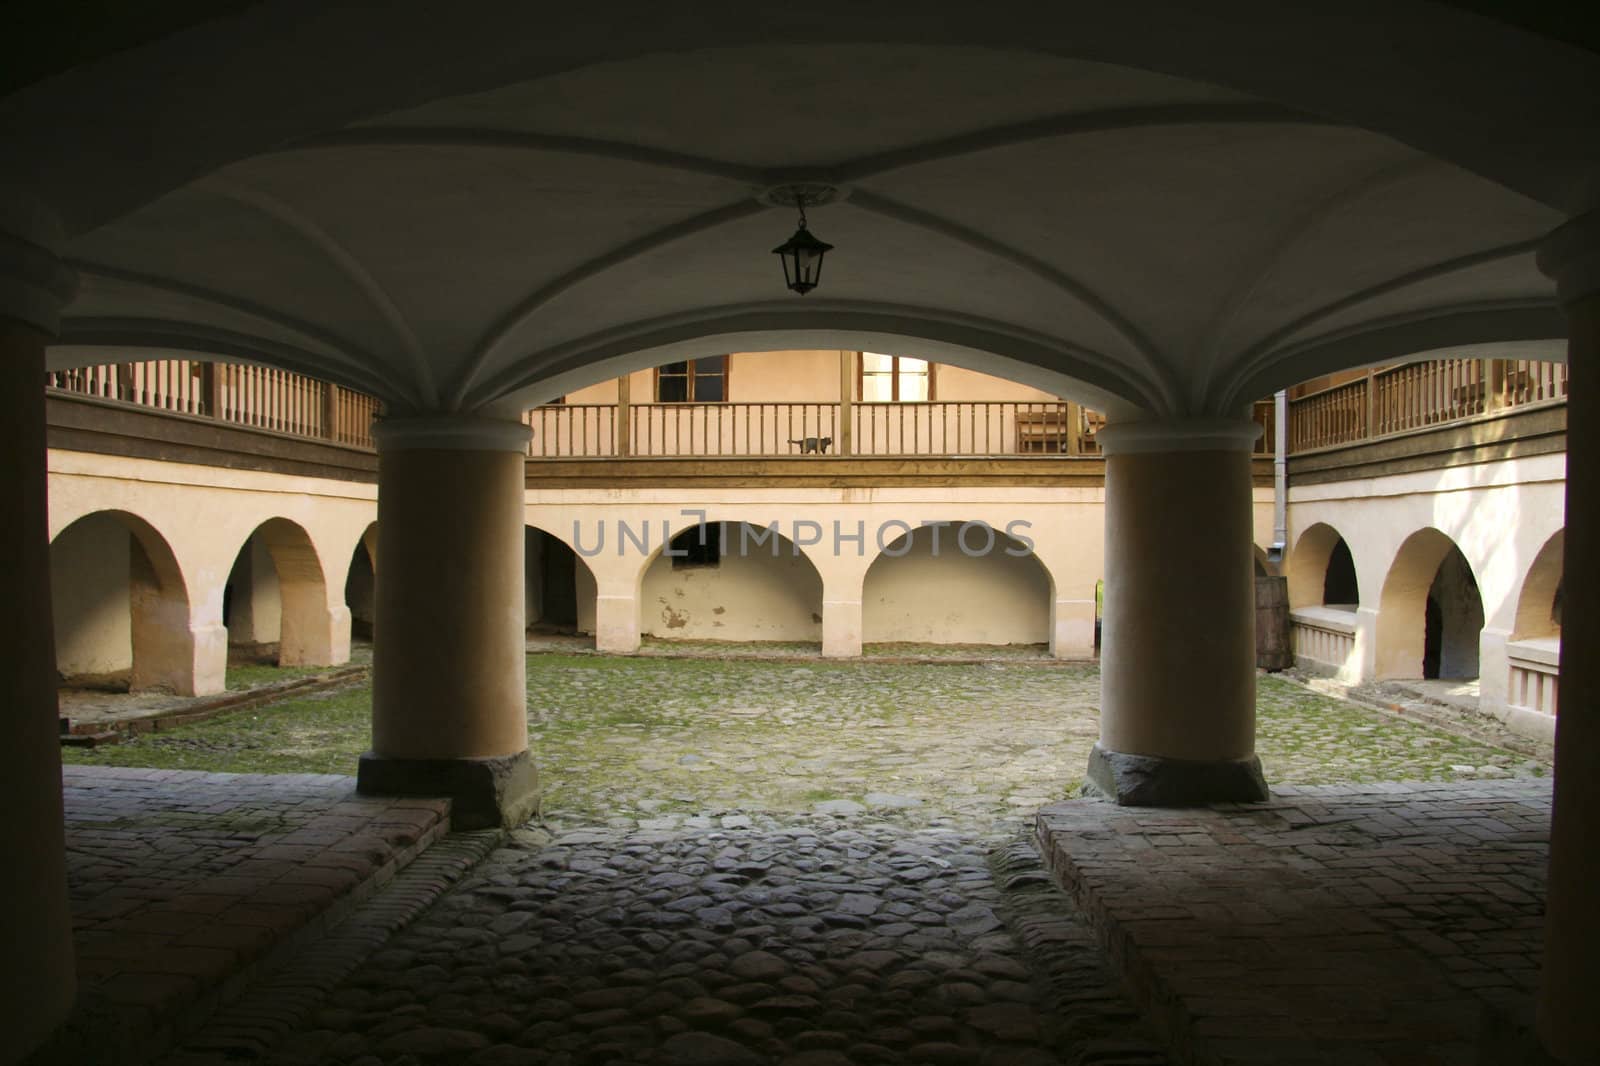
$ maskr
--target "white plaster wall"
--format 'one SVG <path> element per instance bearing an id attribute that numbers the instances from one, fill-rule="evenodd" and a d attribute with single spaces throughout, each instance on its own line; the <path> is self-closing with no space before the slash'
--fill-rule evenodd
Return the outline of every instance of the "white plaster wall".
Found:
<path id="1" fill-rule="evenodd" d="M 124 524 L 112 515 L 93 515 L 67 529 L 50 546 L 51 584 L 57 670 L 64 677 L 115 673 L 132 669 L 133 651 L 130 596 L 132 535 Z"/>
<path id="2" fill-rule="evenodd" d="M 1354 673 L 1363 681 L 1376 676 L 1379 607 L 1385 582 L 1404 541 L 1419 529 L 1436 528 L 1454 541 L 1472 568 L 1482 599 L 1485 621 L 1480 638 L 1479 672 L 1482 710 L 1503 717 L 1509 672 L 1504 644 L 1515 625 L 1517 597 L 1541 547 L 1564 526 L 1566 458 L 1560 454 L 1539 456 L 1365 480 L 1292 487 L 1289 496 L 1290 545 L 1296 545 L 1304 529 L 1323 521 L 1339 532 L 1350 547 L 1357 572 L 1362 602 L 1358 611 Z"/>
<path id="3" fill-rule="evenodd" d="M 1034 556 L 1014 557 L 1005 551 L 1022 549 L 1020 543 L 996 534 L 992 550 L 984 551 L 989 539 L 980 529 L 969 529 L 966 543 L 977 555 L 964 554 L 958 542 L 960 525 L 940 529 L 936 551 L 934 528 L 917 530 L 908 543 L 891 545 L 890 550 L 904 555 L 883 554 L 869 569 L 863 591 L 863 639 L 868 642 L 941 642 L 999 645 L 1049 643 L 1052 600 L 1049 575 Z"/>
<path id="4" fill-rule="evenodd" d="M 727 526 L 724 555 L 716 566 L 674 567 L 666 554 L 658 554 L 644 573 L 641 589 L 641 631 L 644 635 L 680 639 L 815 641 L 821 640 L 823 582 L 808 557 L 796 553 L 792 543 L 767 541 L 757 547 L 737 523 Z"/>

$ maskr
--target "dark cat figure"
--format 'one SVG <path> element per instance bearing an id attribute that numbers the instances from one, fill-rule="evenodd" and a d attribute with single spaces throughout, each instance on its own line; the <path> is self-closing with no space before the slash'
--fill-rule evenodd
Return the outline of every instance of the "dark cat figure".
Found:
<path id="1" fill-rule="evenodd" d="M 807 437 L 800 439 L 790 439 L 788 443 L 801 445 L 801 454 L 812 453 L 826 453 L 833 440 L 831 436 L 823 437 Z"/>

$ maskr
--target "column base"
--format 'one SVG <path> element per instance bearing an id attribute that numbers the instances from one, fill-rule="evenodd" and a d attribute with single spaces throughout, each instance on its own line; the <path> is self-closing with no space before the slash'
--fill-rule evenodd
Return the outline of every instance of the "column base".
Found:
<path id="1" fill-rule="evenodd" d="M 540 795 L 537 771 L 527 751 L 508 756 L 449 759 L 413 759 L 381 757 L 369 751 L 360 757 L 356 791 L 365 795 L 409 796 L 442 796 L 451 799 L 451 829 L 462 830 L 515 826 L 529 819 L 538 807 Z"/>
<path id="2" fill-rule="evenodd" d="M 1198 761 L 1106 751 L 1097 742 L 1091 751 L 1082 794 L 1103 797 L 1125 806 L 1174 807 L 1199 806 L 1215 802 L 1255 802 L 1267 800 L 1270 796 L 1259 759 L 1253 755 L 1248 759 L 1225 761 Z"/>

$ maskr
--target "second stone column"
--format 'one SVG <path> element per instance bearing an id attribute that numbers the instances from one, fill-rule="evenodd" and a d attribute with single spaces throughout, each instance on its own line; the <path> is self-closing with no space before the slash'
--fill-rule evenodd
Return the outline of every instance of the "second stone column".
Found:
<path id="1" fill-rule="evenodd" d="M 361 758 L 357 788 L 367 794 L 450 796 L 453 801 L 452 823 L 457 829 L 518 824 L 537 807 L 538 779 L 527 749 L 524 569 L 524 498 L 527 428 L 517 422 L 450 416 L 385 419 L 373 431 L 379 452 L 378 551 L 383 563 L 376 576 L 372 750 Z"/>
<path id="2" fill-rule="evenodd" d="M 1192 420 L 1123 423 L 1106 427 L 1097 436 L 1106 458 L 1106 539 L 1101 671 L 1102 681 L 1101 734 L 1088 763 L 1088 787 L 1125 805 L 1168 806 L 1265 799 L 1268 792 L 1255 751 L 1255 667 L 1251 450 L 1260 428 L 1248 420 Z"/>

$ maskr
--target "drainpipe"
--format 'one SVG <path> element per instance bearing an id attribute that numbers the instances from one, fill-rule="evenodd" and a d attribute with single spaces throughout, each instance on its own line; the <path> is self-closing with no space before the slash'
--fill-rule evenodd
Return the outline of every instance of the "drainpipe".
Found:
<path id="1" fill-rule="evenodd" d="M 1287 539 L 1287 463 L 1288 439 L 1288 408 L 1287 391 L 1281 390 L 1275 394 L 1274 401 L 1275 460 L 1274 465 L 1274 541 L 1268 552 L 1268 560 L 1276 565 L 1281 565 L 1285 555 Z"/>

